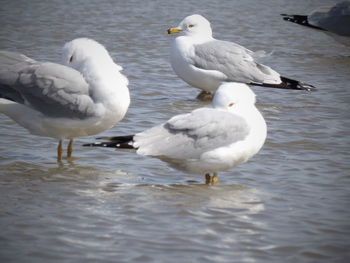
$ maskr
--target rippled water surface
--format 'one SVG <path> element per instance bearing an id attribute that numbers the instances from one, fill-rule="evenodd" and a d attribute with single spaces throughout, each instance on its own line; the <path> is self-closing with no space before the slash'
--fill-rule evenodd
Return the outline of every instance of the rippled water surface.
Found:
<path id="1" fill-rule="evenodd" d="M 174 74 L 169 64 L 169 48 L 172 37 L 165 34 L 168 27 L 177 25 L 188 14 L 199 13 L 211 20 L 215 37 L 239 43 L 253 50 L 265 50 L 273 53 L 264 62 L 286 76 L 299 79 L 317 86 L 319 91 L 313 93 L 254 88 L 258 99 L 258 106 L 265 116 L 268 126 L 268 138 L 261 152 L 248 162 L 219 175 L 219 185 L 212 187 L 204 186 L 202 176 L 186 174 L 172 169 L 159 160 L 111 149 L 82 148 L 81 144 L 93 141 L 93 137 L 76 139 L 74 161 L 59 165 L 55 162 L 57 141 L 34 136 L 3 115 L 0 116 L 0 262 L 350 262 L 350 228 L 350 164 L 349 160 L 350 134 L 350 48 L 341 45 L 327 35 L 285 22 L 280 18 L 279 13 L 307 13 L 320 4 L 330 4 L 332 0 L 200 1 L 109 1 L 105 0 L 55 1 L 36 1 L 2 0 L 0 7 L 0 48 L 20 52 L 39 60 L 60 61 L 61 47 L 65 42 L 77 37 L 91 37 L 105 45 L 117 63 L 124 67 L 124 74 L 129 77 L 132 102 L 125 119 L 115 127 L 101 135 L 119 135 L 137 132 L 162 122 L 175 115 L 207 104 L 195 99 L 198 91 L 189 87 Z"/>

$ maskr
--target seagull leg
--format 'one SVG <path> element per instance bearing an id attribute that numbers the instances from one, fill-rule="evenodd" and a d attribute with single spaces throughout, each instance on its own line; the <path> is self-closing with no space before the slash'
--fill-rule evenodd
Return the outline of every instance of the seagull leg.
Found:
<path id="1" fill-rule="evenodd" d="M 204 101 L 211 101 L 213 97 L 213 94 L 209 92 L 202 90 L 197 96 L 196 98 L 199 100 Z"/>
<path id="2" fill-rule="evenodd" d="M 57 162 L 61 162 L 62 160 L 62 139 L 60 139 L 59 142 L 57 149 Z"/>
<path id="3" fill-rule="evenodd" d="M 70 139 L 67 149 L 67 158 L 71 158 L 73 150 L 73 139 Z"/>
<path id="4" fill-rule="evenodd" d="M 212 185 L 216 185 L 218 180 L 217 174 L 215 173 L 214 173 L 211 179 L 211 183 Z"/>
<path id="5" fill-rule="evenodd" d="M 208 185 L 209 185 L 211 181 L 211 177 L 209 173 L 205 174 L 205 184 Z"/>
<path id="6" fill-rule="evenodd" d="M 212 185 L 216 185 L 218 180 L 217 174 L 215 173 L 214 172 L 212 176 L 211 177 L 210 173 L 206 173 L 208 174 L 205 174 L 205 184 L 207 185 L 211 184 Z"/>

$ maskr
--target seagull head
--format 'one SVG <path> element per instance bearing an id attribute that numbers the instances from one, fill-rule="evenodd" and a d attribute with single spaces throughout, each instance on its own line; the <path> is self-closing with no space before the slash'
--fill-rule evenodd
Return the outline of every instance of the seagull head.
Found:
<path id="1" fill-rule="evenodd" d="M 188 16 L 187 17 L 183 19 L 177 27 L 169 28 L 168 30 L 168 34 L 180 33 L 180 32 L 187 36 L 193 36 L 207 38 L 211 38 L 212 36 L 212 30 L 210 24 L 210 23 L 207 19 L 200 15 L 196 14 Z"/>
<path id="2" fill-rule="evenodd" d="M 80 71 L 85 67 L 87 63 L 99 63 L 97 62 L 108 63 L 113 62 L 113 61 L 105 47 L 99 43 L 94 40 L 87 38 L 78 38 L 66 43 L 63 48 L 63 64 L 73 68 Z"/>
<path id="3" fill-rule="evenodd" d="M 256 101 L 255 97 L 255 93 L 250 89 L 248 85 L 241 83 L 235 83 L 229 82 L 231 83 L 225 83 L 220 86 L 215 93 L 212 103 L 213 108 L 216 108 L 222 110 L 236 112 L 240 109 L 254 106 Z"/>

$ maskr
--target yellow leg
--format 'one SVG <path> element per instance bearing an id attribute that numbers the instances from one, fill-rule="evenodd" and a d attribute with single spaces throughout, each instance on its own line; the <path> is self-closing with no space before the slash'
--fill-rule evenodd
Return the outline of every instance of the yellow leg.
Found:
<path id="1" fill-rule="evenodd" d="M 211 182 L 212 185 L 216 185 L 218 180 L 218 178 L 216 174 L 215 173 L 212 177 Z"/>
<path id="2" fill-rule="evenodd" d="M 205 175 L 205 184 L 207 185 L 211 184 L 212 185 L 216 185 L 218 181 L 218 178 L 215 172 L 212 176 L 208 173 L 206 174 Z"/>
<path id="3" fill-rule="evenodd" d="M 59 140 L 59 143 L 57 149 L 57 162 L 61 162 L 62 160 L 62 140 Z"/>
<path id="4" fill-rule="evenodd" d="M 73 150 L 73 139 L 70 139 L 67 149 L 67 158 L 71 158 Z"/>

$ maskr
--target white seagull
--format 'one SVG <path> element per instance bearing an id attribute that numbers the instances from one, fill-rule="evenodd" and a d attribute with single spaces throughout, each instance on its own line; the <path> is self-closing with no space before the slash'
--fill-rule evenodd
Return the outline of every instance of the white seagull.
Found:
<path id="1" fill-rule="evenodd" d="M 215 94 L 211 106 L 197 109 L 187 114 L 177 115 L 166 122 L 135 135 L 101 138 L 110 141 L 87 144 L 83 146 L 113 147 L 120 148 L 135 149 L 138 154 L 158 158 L 168 163 L 175 168 L 192 173 L 205 174 L 207 184 L 217 182 L 216 172 L 227 170 L 245 162 L 258 152 L 263 145 L 266 138 L 266 124 L 264 118 L 255 106 L 255 95 L 246 84 L 238 83 L 226 83 L 221 85 Z"/>
<path id="2" fill-rule="evenodd" d="M 258 63 L 254 60 L 262 55 L 258 52 L 254 52 L 244 47 L 232 42 L 218 40 L 213 38 L 210 23 L 207 19 L 200 15 L 195 14 L 187 17 L 181 21 L 178 27 L 173 27 L 168 29 L 168 34 L 183 33 L 173 40 L 170 59 L 172 68 L 180 78 L 192 86 L 207 92 L 214 93 L 219 86 L 225 82 L 236 82 L 259 86 L 275 88 L 305 90 L 313 90 L 313 86 L 291 79 L 284 77 L 269 67 Z"/>
<path id="3" fill-rule="evenodd" d="M 65 44 L 63 48 L 63 61 L 66 66 L 49 62 L 38 62 L 22 54 L 0 50 L 0 112 L 6 115 L 35 135 L 57 138 L 59 142 L 57 150 L 57 160 L 62 161 L 62 139 L 70 139 L 67 151 L 67 157 L 70 158 L 72 153 L 73 138 L 85 136 L 94 135 L 111 128 L 123 118 L 127 111 L 130 101 L 127 78 L 121 74 L 122 67 L 114 63 L 107 50 L 100 44 L 92 39 L 78 38 Z"/>
<path id="4" fill-rule="evenodd" d="M 350 45 L 350 1 L 344 1 L 330 6 L 323 6 L 318 8 L 308 15 L 297 15 L 281 14 L 284 20 L 292 22 L 307 27 L 319 30 L 328 34 L 332 36 L 336 40 L 341 43 L 345 45 Z"/>

